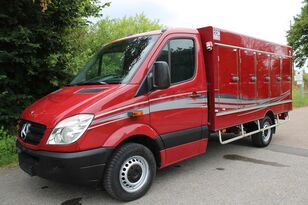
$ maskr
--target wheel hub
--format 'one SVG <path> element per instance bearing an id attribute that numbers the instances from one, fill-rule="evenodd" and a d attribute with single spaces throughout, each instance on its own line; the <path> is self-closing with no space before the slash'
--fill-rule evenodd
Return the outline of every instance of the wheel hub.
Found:
<path id="1" fill-rule="evenodd" d="M 271 129 L 266 129 L 268 130 L 264 130 L 262 133 L 262 135 L 264 142 L 266 142 L 270 139 L 271 133 Z M 269 122 L 265 122 L 263 126 L 263 128 L 266 128 L 270 126 L 270 123 Z"/>
<path id="2" fill-rule="evenodd" d="M 119 175 L 120 184 L 124 190 L 131 193 L 131 192 L 135 192 L 142 188 L 145 183 L 147 182 L 149 175 L 149 167 L 148 163 L 143 157 L 139 156 L 134 156 L 129 158 L 122 164 Z"/>
<path id="3" fill-rule="evenodd" d="M 128 174 L 128 180 L 133 183 L 137 182 L 140 179 L 142 175 L 142 168 L 138 165 L 132 165 L 128 171 L 127 176 Z"/>

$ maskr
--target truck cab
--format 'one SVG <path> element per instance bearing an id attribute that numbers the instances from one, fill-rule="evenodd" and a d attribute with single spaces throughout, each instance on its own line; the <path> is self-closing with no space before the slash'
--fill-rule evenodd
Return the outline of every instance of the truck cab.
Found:
<path id="1" fill-rule="evenodd" d="M 210 133 L 216 133 L 222 141 L 222 135 L 229 131 L 238 134 L 238 139 L 250 135 L 255 135 L 255 145 L 268 146 L 279 118 L 284 120 L 291 106 L 289 85 L 285 84 L 285 93 L 282 98 L 280 90 L 276 97 L 281 101 L 273 101 L 266 107 L 261 107 L 261 96 L 244 101 L 241 94 L 240 81 L 242 77 L 227 70 L 223 71 L 222 66 L 228 66 L 232 69 L 232 60 L 239 61 L 239 53 L 233 54 L 235 48 L 239 52 L 243 47 L 233 44 L 232 50 L 225 51 L 216 43 L 218 36 L 216 28 L 207 27 L 202 29 L 170 29 L 139 34 L 117 40 L 103 47 L 94 55 L 70 84 L 44 97 L 25 109 L 20 118 L 17 139 L 17 150 L 19 154 L 19 165 L 28 174 L 55 180 L 89 184 L 102 184 L 108 193 L 114 198 L 125 201 L 131 201 L 144 195 L 150 187 L 157 170 L 191 157 L 205 153 Z M 229 39 L 228 32 L 219 31 L 220 40 Z M 290 75 L 286 74 L 280 82 L 289 82 Z M 225 58 L 228 59 L 219 68 L 215 67 Z M 259 48 L 261 53 L 274 53 Z M 246 78 L 253 78 L 248 73 Z M 255 52 L 251 47 L 247 49 Z M 280 53 L 276 55 L 288 56 Z M 225 84 L 218 83 L 225 80 Z"/>

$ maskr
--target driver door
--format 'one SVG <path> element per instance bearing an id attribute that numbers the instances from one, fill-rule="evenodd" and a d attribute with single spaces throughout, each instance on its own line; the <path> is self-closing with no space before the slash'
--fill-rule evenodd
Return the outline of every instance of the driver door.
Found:
<path id="1" fill-rule="evenodd" d="M 164 61 L 168 63 L 171 76 L 171 85 L 169 88 L 161 90 L 156 90 L 149 95 L 150 107 L 150 119 L 152 127 L 158 132 L 161 137 L 166 149 L 166 165 L 200 153 L 200 145 L 197 140 L 202 139 L 202 131 L 201 127 L 202 119 L 202 115 L 205 99 L 201 91 L 205 89 L 202 83 L 197 67 L 198 66 L 196 54 L 196 41 L 193 35 L 185 38 L 179 37 L 171 37 L 166 41 L 157 58 L 156 61 Z"/>

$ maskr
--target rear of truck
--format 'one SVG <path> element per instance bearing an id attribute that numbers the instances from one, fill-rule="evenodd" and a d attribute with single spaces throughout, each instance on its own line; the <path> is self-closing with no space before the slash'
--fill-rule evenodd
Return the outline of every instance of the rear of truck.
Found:
<path id="1" fill-rule="evenodd" d="M 262 131 L 262 121 L 266 118 L 270 118 L 269 124 L 273 126 L 271 130 L 274 134 L 276 125 L 288 117 L 288 113 L 292 108 L 292 66 L 291 47 L 280 45 L 239 34 L 212 27 L 199 28 L 198 30 L 201 36 L 205 58 L 205 62 L 207 74 L 208 87 L 209 127 L 212 131 L 221 132 L 235 131 L 240 136 L 248 136 L 248 132 Z"/>

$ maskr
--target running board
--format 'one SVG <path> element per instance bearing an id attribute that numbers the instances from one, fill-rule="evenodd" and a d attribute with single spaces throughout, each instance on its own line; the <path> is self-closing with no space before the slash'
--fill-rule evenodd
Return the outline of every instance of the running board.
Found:
<path id="1" fill-rule="evenodd" d="M 258 128 L 259 129 L 248 133 L 243 134 L 230 139 L 224 140 L 223 142 L 221 130 L 218 131 L 219 139 L 220 143 L 223 144 L 227 144 L 243 138 L 246 137 L 250 136 L 259 132 L 261 132 L 265 130 L 273 128 L 285 123 L 290 120 L 289 114 L 288 117 L 282 122 L 280 122 L 279 117 L 280 116 L 276 115 L 276 122 L 275 124 L 265 128 L 260 129 L 260 120 L 257 120 Z M 244 133 L 244 128 L 243 124 L 240 124 L 241 129 L 241 133 Z"/>

